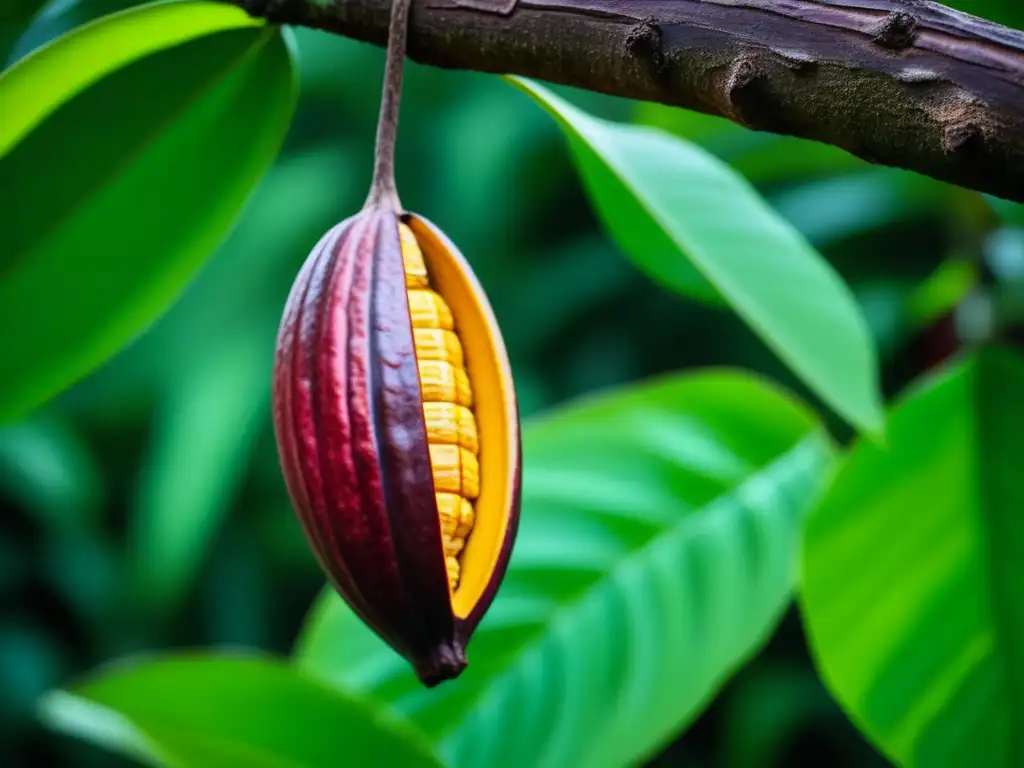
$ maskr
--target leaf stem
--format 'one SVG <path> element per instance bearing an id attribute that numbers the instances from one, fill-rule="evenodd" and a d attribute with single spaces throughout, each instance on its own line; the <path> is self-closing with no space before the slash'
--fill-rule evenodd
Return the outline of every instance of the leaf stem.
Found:
<path id="1" fill-rule="evenodd" d="M 408 22 L 411 0 L 393 0 L 388 37 L 386 64 L 377 131 L 374 168 L 370 191 L 365 208 L 389 206 L 397 211 L 402 211 L 395 180 L 395 152 L 404 69 Z"/>

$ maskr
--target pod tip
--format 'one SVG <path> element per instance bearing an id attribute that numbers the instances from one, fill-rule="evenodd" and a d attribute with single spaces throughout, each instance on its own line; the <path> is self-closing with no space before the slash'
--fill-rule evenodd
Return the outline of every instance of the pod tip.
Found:
<path id="1" fill-rule="evenodd" d="M 445 681 L 454 679 L 459 676 L 468 664 L 462 644 L 457 641 L 449 641 L 439 645 L 423 656 L 413 661 L 414 668 L 418 677 L 426 687 L 431 688 Z"/>

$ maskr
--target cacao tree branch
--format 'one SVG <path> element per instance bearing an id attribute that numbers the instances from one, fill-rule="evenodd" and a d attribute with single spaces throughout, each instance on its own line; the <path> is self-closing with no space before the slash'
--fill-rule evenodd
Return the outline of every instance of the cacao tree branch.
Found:
<path id="1" fill-rule="evenodd" d="M 680 106 L 728 118 L 749 128 L 799 136 L 839 146 L 871 162 L 901 168 L 1024 203 L 1024 34 L 926 0 L 517 0 L 474 0 L 469 9 L 464 0 L 414 0 L 408 49 L 412 59 L 441 67 L 516 74 L 616 95 Z M 317 28 L 380 45 L 385 43 L 391 0 L 227 0 L 271 21 Z"/>

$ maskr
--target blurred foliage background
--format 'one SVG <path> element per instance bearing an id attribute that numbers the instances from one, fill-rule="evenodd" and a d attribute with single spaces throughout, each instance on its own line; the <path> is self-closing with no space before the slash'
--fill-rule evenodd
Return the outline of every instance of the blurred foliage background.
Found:
<path id="1" fill-rule="evenodd" d="M 172 310 L 105 367 L 29 418 L 0 431 L 0 761 L 6 766 L 106 766 L 124 763 L 94 747 L 42 731 L 33 714 L 39 694 L 107 660 L 132 651 L 197 646 L 246 646 L 286 653 L 323 580 L 289 507 L 277 462 L 268 408 L 272 349 L 281 308 L 295 272 L 323 231 L 361 206 L 370 172 L 383 52 L 367 45 L 297 29 L 303 95 L 284 152 L 258 188 L 237 228 Z M 645 278 L 616 250 L 590 209 L 558 128 L 527 98 L 496 77 L 412 66 L 408 74 L 398 161 L 403 203 L 438 222 L 469 257 L 491 299 L 509 347 L 524 418 L 583 393 L 667 371 L 714 365 L 759 370 L 808 395 L 736 316 L 682 299 Z M 697 141 L 739 170 L 822 251 L 854 288 L 882 349 L 887 393 L 897 392 L 913 376 L 948 354 L 970 323 L 969 301 L 954 315 L 948 311 L 971 291 L 975 273 L 990 282 L 1014 278 L 1024 270 L 1024 221 L 1018 208 L 901 171 L 873 167 L 831 147 L 744 130 L 721 119 L 564 90 L 577 105 L 609 118 L 655 124 Z M 729 684 L 703 718 L 650 765 L 729 768 L 822 766 L 868 768 L 885 765 L 825 693 L 811 666 L 797 617 L 793 611 L 765 652 Z M 130 4 L 119 0 L 52 5 L 16 47 L 15 56 L 83 21 Z M 1024 24 L 1018 0 L 962 0 L 961 9 L 1017 26 Z"/>

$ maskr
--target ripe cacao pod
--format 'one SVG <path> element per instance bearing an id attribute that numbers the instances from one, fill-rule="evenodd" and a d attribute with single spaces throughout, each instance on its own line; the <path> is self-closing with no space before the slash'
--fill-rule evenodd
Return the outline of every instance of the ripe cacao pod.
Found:
<path id="1" fill-rule="evenodd" d="M 278 336 L 273 383 L 274 427 L 287 488 L 306 535 L 324 571 L 351 608 L 396 651 L 407 658 L 424 684 L 431 686 L 458 675 L 466 665 L 465 648 L 504 575 L 518 523 L 520 488 L 520 425 L 508 358 L 493 312 L 467 261 L 441 231 L 423 217 L 374 204 L 329 230 L 308 256 L 289 295 Z"/>

